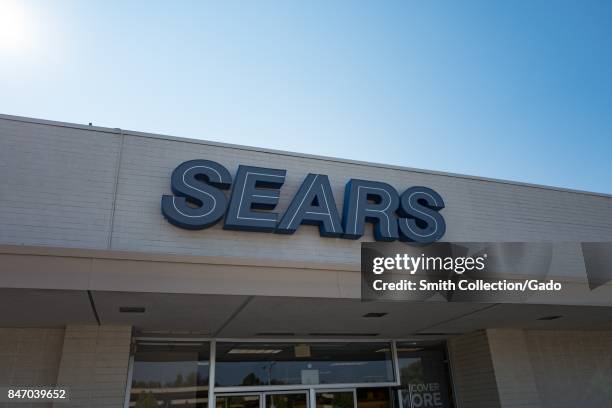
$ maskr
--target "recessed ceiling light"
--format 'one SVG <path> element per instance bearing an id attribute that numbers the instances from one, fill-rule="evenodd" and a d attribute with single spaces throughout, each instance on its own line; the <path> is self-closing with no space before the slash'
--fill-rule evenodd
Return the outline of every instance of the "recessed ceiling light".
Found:
<path id="1" fill-rule="evenodd" d="M 398 347 L 396 350 L 396 351 L 401 352 L 412 352 L 424 350 L 422 347 L 411 347 L 413 348 L 405 347 Z M 381 353 L 386 352 L 390 352 L 390 349 L 388 348 L 384 348 L 377 350 L 374 352 Z M 412 344 L 417 344 L 415 343 L 409 343 Z"/>
<path id="2" fill-rule="evenodd" d="M 350 332 L 342 333 L 337 333 L 331 332 L 333 333 L 309 333 L 310 336 L 325 337 L 374 337 L 379 335 L 379 333 L 348 333 Z"/>
<path id="3" fill-rule="evenodd" d="M 144 313 L 146 309 L 143 307 L 119 307 L 119 312 L 122 313 Z"/>
<path id="4" fill-rule="evenodd" d="M 379 318 L 384 316 L 388 314 L 389 313 L 383 312 L 371 312 L 363 315 L 363 317 L 370 318 Z"/>
<path id="5" fill-rule="evenodd" d="M 282 352 L 282 349 L 232 349 L 227 353 L 230 354 L 276 354 Z"/>
<path id="6" fill-rule="evenodd" d="M 558 319 L 562 317 L 561 315 L 556 315 L 552 316 L 547 316 L 536 319 L 538 320 L 554 320 Z"/>
<path id="7" fill-rule="evenodd" d="M 175 342 L 139 342 L 138 344 L 142 346 L 177 346 L 196 347 L 201 347 L 203 343 L 199 343 Z"/>

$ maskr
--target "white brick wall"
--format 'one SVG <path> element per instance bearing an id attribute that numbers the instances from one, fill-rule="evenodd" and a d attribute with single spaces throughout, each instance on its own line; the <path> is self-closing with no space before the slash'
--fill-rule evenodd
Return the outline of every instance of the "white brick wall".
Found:
<path id="1" fill-rule="evenodd" d="M 13 385 L 18 386 L 55 386 L 61 354 L 64 335 L 64 329 L 10 328 L 0 328 L 0 385 L 7 386 Z M 24 408 L 31 407 L 46 408 L 51 404 L 40 403 L 34 404 L 21 403 L 12 405 Z M 6 403 L 0 403 L 0 408 L 8 408 L 12 404 Z"/>
<path id="2" fill-rule="evenodd" d="M 493 364 L 501 408 L 538 408 L 542 406 L 539 397 L 526 340 L 522 330 L 487 330 L 487 336 Z"/>
<path id="3" fill-rule="evenodd" d="M 449 347 L 455 390 L 460 408 L 496 407 L 505 408 L 566 408 L 589 407 L 612 407 L 612 331 L 568 331 L 548 330 L 532 331 L 495 329 L 476 332 L 454 338 L 449 341 Z"/>
<path id="4" fill-rule="evenodd" d="M 0 166 L 5 182 L 0 185 L 0 244 L 44 245 L 83 248 L 129 250 L 200 255 L 226 256 L 339 263 L 356 263 L 359 258 L 359 241 L 320 238 L 316 227 L 304 226 L 293 236 L 221 230 L 221 223 L 209 230 L 195 231 L 180 230 L 166 222 L 160 212 L 161 195 L 170 193 L 170 173 L 182 161 L 198 158 L 212 159 L 225 165 L 233 175 L 240 164 L 288 169 L 287 180 L 281 192 L 279 212 L 283 211 L 307 173 L 315 172 L 329 175 L 337 204 L 341 210 L 345 183 L 352 177 L 389 182 L 401 192 L 411 185 L 427 185 L 440 192 L 448 206 L 443 211 L 447 224 L 446 241 L 581 241 L 612 240 L 612 199 L 608 197 L 475 179 L 467 177 L 434 174 L 287 154 L 282 154 L 141 135 L 126 132 L 118 170 L 121 135 L 114 131 L 105 132 L 73 127 L 19 122 L 0 117 Z M 110 230 L 116 171 L 119 172 L 113 230 Z M 373 239 L 369 233 L 364 240 Z"/>
<path id="5" fill-rule="evenodd" d="M 11 121 L 0 119 L 0 171 L 2 175 L 0 186 L 0 244 L 41 245 L 84 248 L 105 248 L 107 244 L 115 179 L 115 171 L 120 139 L 119 135 L 61 127 Z"/>
<path id="6" fill-rule="evenodd" d="M 612 331 L 525 331 L 525 337 L 540 399 L 544 408 L 606 407 L 612 407 Z"/>
<path id="7" fill-rule="evenodd" d="M 459 408 L 501 408 L 492 360 L 486 332 L 479 331 L 450 339 L 448 343 L 449 355 L 451 362 L 452 378 L 454 385 L 455 398 Z"/>
<path id="8" fill-rule="evenodd" d="M 67 326 L 57 383 L 71 388 L 71 407 L 104 408 L 112 408 L 122 407 L 124 402 L 129 361 L 131 334 L 131 326 Z"/>
<path id="9" fill-rule="evenodd" d="M 440 192 L 448 205 L 443 214 L 448 223 L 446 240 L 482 241 L 584 240 L 612 239 L 612 204 L 609 198 L 469 179 L 420 173 L 409 171 L 275 154 L 207 145 L 141 137 L 126 136 L 119 181 L 112 248 L 203 255 L 218 255 L 235 256 L 239 247 L 238 255 L 246 257 L 326 261 L 344 263 L 352 263 L 359 258 L 359 242 L 347 240 L 319 238 L 317 228 L 304 226 L 292 237 L 272 234 L 224 231 L 220 222 L 212 230 L 194 231 L 181 230 L 166 222 L 160 214 L 160 195 L 170 193 L 169 178 L 173 169 L 183 161 L 196 158 L 207 158 L 220 162 L 234 174 L 239 164 L 287 169 L 287 178 L 282 190 L 278 211 L 282 213 L 307 173 L 316 172 L 329 175 L 336 202 L 341 212 L 345 184 L 351 177 L 389 182 L 401 192 L 406 188 L 415 185 L 427 185 Z M 373 240 L 370 234 L 363 239 Z"/>

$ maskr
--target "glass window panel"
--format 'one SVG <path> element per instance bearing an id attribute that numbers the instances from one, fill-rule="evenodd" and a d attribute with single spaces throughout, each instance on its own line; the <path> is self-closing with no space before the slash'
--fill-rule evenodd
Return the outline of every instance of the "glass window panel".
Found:
<path id="1" fill-rule="evenodd" d="M 450 391 L 444 350 L 442 344 L 422 345 L 411 343 L 397 343 L 397 348 L 401 381 L 400 394 L 403 408 L 447 408 L 451 407 Z"/>
<path id="2" fill-rule="evenodd" d="M 209 343 L 177 342 L 144 342 L 136 344 L 131 388 L 130 407 L 139 408 L 180 406 L 187 408 L 206 408 L 208 397 L 209 355 Z"/>
<path id="3" fill-rule="evenodd" d="M 217 386 L 299 385 L 393 382 L 394 374 L 389 343 L 382 342 L 336 342 L 314 343 L 217 343 L 217 348 L 215 382 Z"/>

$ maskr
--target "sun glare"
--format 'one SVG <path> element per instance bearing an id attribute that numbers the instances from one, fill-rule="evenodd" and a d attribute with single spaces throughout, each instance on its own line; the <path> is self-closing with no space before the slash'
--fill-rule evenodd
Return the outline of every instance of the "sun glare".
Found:
<path id="1" fill-rule="evenodd" d="M 4 53 L 8 52 L 15 53 L 23 52 L 29 45 L 28 21 L 25 10 L 21 4 L 15 1 L 7 0 L 0 0 L 0 52 Z"/>

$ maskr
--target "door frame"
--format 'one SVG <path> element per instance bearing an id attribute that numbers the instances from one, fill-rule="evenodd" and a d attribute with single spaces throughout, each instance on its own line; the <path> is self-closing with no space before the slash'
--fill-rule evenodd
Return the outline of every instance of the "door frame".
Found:
<path id="1" fill-rule="evenodd" d="M 342 387 L 338 388 L 314 387 L 308 387 L 303 389 L 283 390 L 265 390 L 257 391 L 235 392 L 225 392 L 215 393 L 214 398 L 215 398 L 214 405 L 216 408 L 216 400 L 218 397 L 251 396 L 259 396 L 259 408 L 266 408 L 266 395 L 306 394 L 307 408 L 316 408 L 316 393 L 333 392 L 349 392 L 353 394 L 353 408 L 357 408 L 357 388 L 353 387 L 353 388 Z"/>
<path id="2" fill-rule="evenodd" d="M 216 400 L 218 397 L 251 396 L 259 396 L 259 408 L 266 408 L 266 396 L 268 395 L 283 394 L 281 395 L 292 394 L 305 394 L 306 398 L 307 408 L 312 408 L 310 400 L 311 399 L 308 387 L 303 389 L 285 390 L 268 390 L 240 392 L 225 392 L 215 393 L 215 399 L 214 403 L 216 408 Z"/>
<path id="3" fill-rule="evenodd" d="M 263 393 L 261 392 L 244 392 L 242 393 L 215 393 L 214 398 L 214 405 L 216 408 L 216 399 L 220 397 L 236 397 L 253 396 L 257 396 L 259 399 L 259 408 L 264 408 L 264 406 L 262 402 Z"/>

